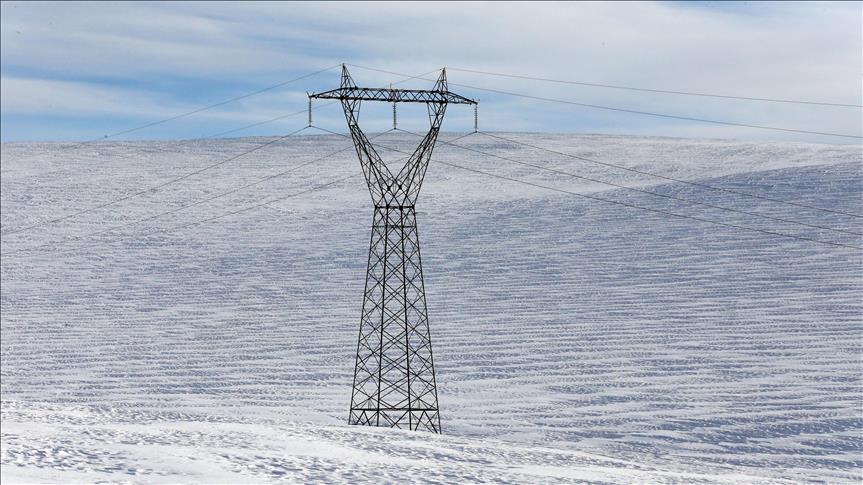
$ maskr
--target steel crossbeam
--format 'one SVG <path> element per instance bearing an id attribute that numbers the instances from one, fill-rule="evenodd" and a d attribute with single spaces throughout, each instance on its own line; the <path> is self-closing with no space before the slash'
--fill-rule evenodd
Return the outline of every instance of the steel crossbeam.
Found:
<path id="1" fill-rule="evenodd" d="M 340 88 L 310 95 L 310 99 L 336 99 L 340 100 L 374 206 L 374 213 L 349 416 L 350 424 L 426 430 L 441 433 L 436 382 L 424 287 L 415 205 L 448 104 L 475 104 L 477 102 L 448 91 L 445 69 L 431 90 L 358 88 L 343 64 Z M 359 126 L 358 119 L 361 101 L 404 102 L 427 103 L 430 129 L 398 173 L 391 172 Z"/>

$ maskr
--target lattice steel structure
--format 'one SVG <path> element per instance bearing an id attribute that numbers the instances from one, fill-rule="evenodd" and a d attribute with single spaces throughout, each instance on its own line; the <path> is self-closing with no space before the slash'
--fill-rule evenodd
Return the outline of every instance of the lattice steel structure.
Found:
<path id="1" fill-rule="evenodd" d="M 415 214 L 415 204 L 448 104 L 477 104 L 472 100 L 449 92 L 444 69 L 432 90 L 358 88 L 343 64 L 340 89 L 313 94 L 309 98 L 340 99 L 374 206 L 374 213 L 349 417 L 349 424 L 419 429 L 440 433 L 441 429 L 434 367 Z M 429 132 L 396 175 L 390 171 L 357 123 L 361 101 L 426 103 L 430 122 Z"/>

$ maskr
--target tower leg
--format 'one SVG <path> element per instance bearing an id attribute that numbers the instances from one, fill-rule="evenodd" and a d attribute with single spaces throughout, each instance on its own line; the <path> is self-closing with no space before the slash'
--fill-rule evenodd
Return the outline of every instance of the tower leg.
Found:
<path id="1" fill-rule="evenodd" d="M 357 351 L 349 423 L 354 424 L 426 430 L 439 433 L 440 429 L 437 394 L 414 206 L 375 206 L 363 307 Z"/>

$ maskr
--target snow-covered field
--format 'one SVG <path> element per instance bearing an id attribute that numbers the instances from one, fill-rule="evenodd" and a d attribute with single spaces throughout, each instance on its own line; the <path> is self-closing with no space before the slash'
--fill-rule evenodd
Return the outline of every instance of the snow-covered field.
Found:
<path id="1" fill-rule="evenodd" d="M 433 162 L 417 207 L 444 435 L 346 426 L 372 209 L 361 177 L 173 233 L 154 232 L 281 197 L 360 171 L 349 141 L 339 136 L 293 137 L 151 193 L 48 226 L 2 236 L 2 482 L 254 483 L 258 482 L 767 483 L 859 483 L 863 472 L 863 316 L 863 255 L 861 251 L 760 234 L 611 205 L 468 172 Z M 674 177 L 863 215 L 861 147 L 612 136 L 509 134 L 532 144 Z M 74 147 L 61 143 L 2 144 L 2 229 L 4 233 L 121 197 L 253 148 L 262 138 L 174 142 L 108 142 Z M 475 134 L 457 142 L 472 148 L 666 194 L 861 233 L 863 220 L 678 184 L 548 154 Z M 802 227 L 606 187 L 438 144 L 435 159 L 565 189 L 724 222 L 860 246 L 861 236 Z M 103 230 L 203 199 L 343 148 L 336 156 L 219 199 L 105 234 L 31 252 L 11 251 Z M 407 134 L 387 134 L 374 141 L 408 151 L 418 140 Z"/>

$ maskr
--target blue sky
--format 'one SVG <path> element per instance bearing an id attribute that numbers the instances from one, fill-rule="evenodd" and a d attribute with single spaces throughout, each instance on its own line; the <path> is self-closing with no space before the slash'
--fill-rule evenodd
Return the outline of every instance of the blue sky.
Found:
<path id="1" fill-rule="evenodd" d="M 713 2 L 605 3 L 163 3 L 2 3 L 0 134 L 2 140 L 87 140 L 194 109 L 343 62 L 414 74 L 446 66 L 591 82 L 760 97 L 801 99 L 861 104 L 861 16 L 861 3 L 717 3 Z M 720 120 L 861 135 L 861 111 L 856 109 L 723 100 L 538 83 L 449 71 L 450 81 L 594 104 Z M 480 124 L 486 130 L 600 133 L 838 143 L 860 143 L 850 139 L 786 133 L 664 119 L 527 100 L 452 87 L 465 95 L 480 99 Z M 337 69 L 315 77 L 192 116 L 120 137 L 129 139 L 204 137 L 306 108 L 306 92 L 330 89 L 338 84 Z M 283 134 L 305 125 L 303 115 L 239 132 L 231 136 Z M 449 132 L 472 129 L 472 111 L 453 106 L 443 128 Z M 389 128 L 389 106 L 364 109 L 362 121 L 368 130 Z M 336 105 L 316 112 L 316 124 L 344 131 L 344 119 Z M 359 84 L 386 85 L 400 78 L 355 68 L 351 71 Z M 401 125 L 418 129 L 424 121 L 419 110 L 403 110 Z M 418 80 L 403 86 L 426 87 L 432 83 Z"/>

